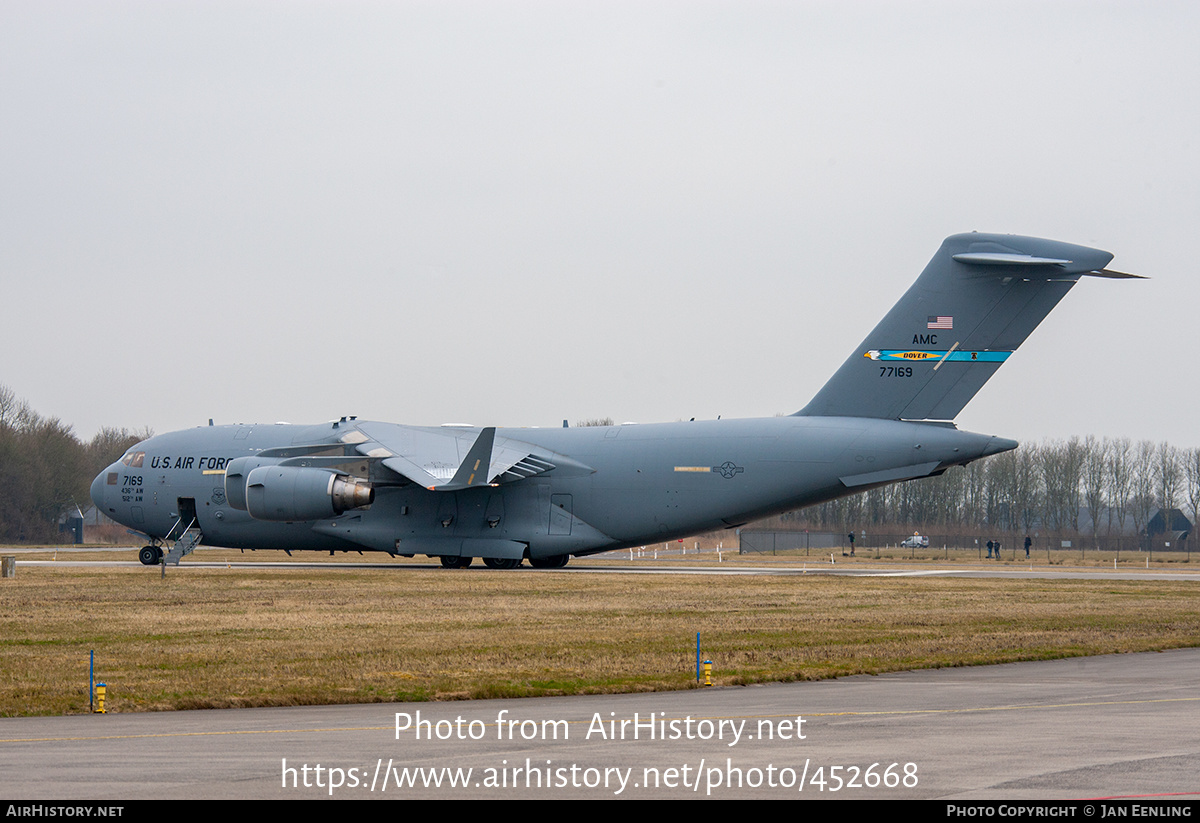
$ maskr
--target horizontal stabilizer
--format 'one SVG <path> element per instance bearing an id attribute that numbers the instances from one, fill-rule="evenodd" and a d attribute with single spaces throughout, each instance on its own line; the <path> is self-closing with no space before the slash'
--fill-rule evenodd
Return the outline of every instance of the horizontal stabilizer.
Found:
<path id="1" fill-rule="evenodd" d="M 1083 273 L 1088 276 L 1100 277 L 1114 279 L 1149 279 L 1144 276 L 1120 272 L 1107 269 L 1100 270 Z"/>
<path id="2" fill-rule="evenodd" d="M 1072 265 L 1074 261 L 1060 258 L 1041 257 L 1025 254 L 990 252 L 969 252 L 952 255 L 955 261 L 970 265 L 1023 266 L 1056 266 L 1064 268 Z M 1142 276 L 1105 269 L 1077 272 L 1082 275 L 1117 279 L 1148 279 Z"/>
<path id="3" fill-rule="evenodd" d="M 1072 261 L 1059 258 L 1037 257 L 1032 255 L 1024 254 L 992 252 L 970 252 L 953 255 L 953 259 L 958 262 L 973 265 L 1038 266 L 1055 265 L 1060 266 L 1069 265 Z"/>

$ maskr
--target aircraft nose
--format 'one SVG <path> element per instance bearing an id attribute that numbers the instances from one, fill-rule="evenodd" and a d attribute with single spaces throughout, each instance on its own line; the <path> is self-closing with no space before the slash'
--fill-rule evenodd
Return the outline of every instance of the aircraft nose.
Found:
<path id="1" fill-rule="evenodd" d="M 99 474 L 93 481 L 90 487 L 90 496 L 96 507 L 102 511 L 104 510 L 104 492 L 106 487 L 108 470 L 107 469 Z"/>

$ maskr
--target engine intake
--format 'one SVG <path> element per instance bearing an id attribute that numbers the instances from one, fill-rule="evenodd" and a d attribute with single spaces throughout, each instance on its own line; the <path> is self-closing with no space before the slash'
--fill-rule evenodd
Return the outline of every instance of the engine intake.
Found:
<path id="1" fill-rule="evenodd" d="M 247 511 L 247 476 L 256 468 L 266 465 L 276 465 L 281 461 L 273 458 L 265 458 L 248 456 L 234 459 L 227 463 L 224 482 L 226 499 L 230 507 L 243 511 Z"/>

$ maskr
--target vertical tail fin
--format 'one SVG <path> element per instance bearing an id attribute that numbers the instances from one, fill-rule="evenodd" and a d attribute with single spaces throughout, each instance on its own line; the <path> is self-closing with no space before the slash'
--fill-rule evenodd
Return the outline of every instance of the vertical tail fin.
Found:
<path id="1" fill-rule="evenodd" d="M 1109 252 L 1055 241 L 1010 235 L 970 233 L 948 237 L 914 284 L 802 411 L 797 416 L 842 416 L 919 420 L 952 420 L 1000 366 L 1083 275 L 1135 277 L 1103 269 L 1113 257 Z"/>

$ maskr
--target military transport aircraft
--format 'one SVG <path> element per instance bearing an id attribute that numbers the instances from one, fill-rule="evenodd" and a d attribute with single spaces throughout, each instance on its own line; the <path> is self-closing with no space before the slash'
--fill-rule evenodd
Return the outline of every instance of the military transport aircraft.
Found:
<path id="1" fill-rule="evenodd" d="M 138 444 L 94 480 L 90 494 L 100 510 L 150 541 L 139 553 L 143 564 L 175 563 L 198 544 L 255 549 L 386 552 L 392 555 L 437 557 L 445 567 L 464 567 L 478 557 L 491 568 L 563 567 L 569 558 L 741 525 L 752 520 L 901 481 L 938 475 L 948 469 L 1017 447 L 1014 440 L 960 431 L 950 422 L 1081 276 L 1135 277 L 1106 269 L 1111 253 L 1044 239 L 970 232 L 949 237 L 909 290 L 802 411 L 786 417 L 567 428 L 421 427 L 345 418 L 319 425 L 213 425 L 156 436 Z"/>

